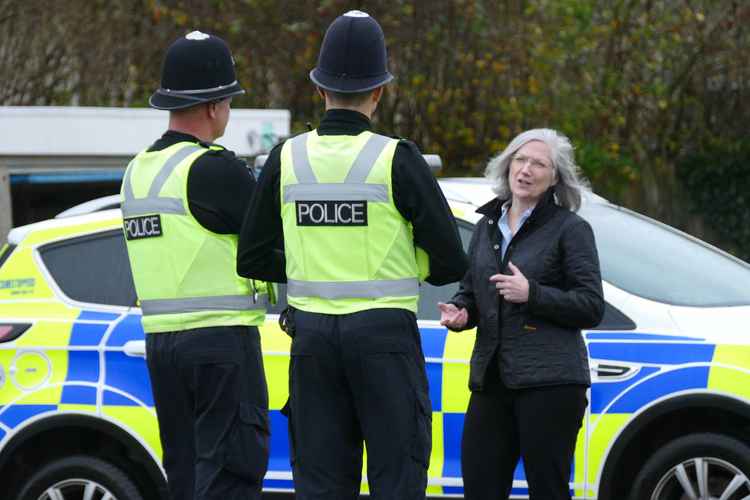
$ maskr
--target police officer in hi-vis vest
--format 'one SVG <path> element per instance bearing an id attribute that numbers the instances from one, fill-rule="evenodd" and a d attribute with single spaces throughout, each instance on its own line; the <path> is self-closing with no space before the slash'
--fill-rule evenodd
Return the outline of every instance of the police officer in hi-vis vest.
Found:
<path id="1" fill-rule="evenodd" d="M 363 441 L 367 451 L 367 474 L 370 496 L 376 500 L 424 499 L 431 445 L 431 405 L 416 316 L 420 279 L 438 286 L 461 279 L 468 266 L 449 207 L 419 150 L 413 143 L 372 133 L 370 119 L 392 75 L 388 71 L 384 35 L 378 23 L 364 12 L 351 11 L 335 19 L 325 34 L 317 66 L 310 75 L 326 105 L 326 113 L 317 129 L 294 137 L 273 149 L 264 167 L 240 235 L 238 273 L 244 276 L 287 284 L 288 305 L 287 330 L 292 336 L 290 371 L 290 398 L 286 411 L 289 421 L 292 465 L 297 500 L 357 499 L 361 481 Z"/>
<path id="2" fill-rule="evenodd" d="M 194 31 L 174 42 L 167 51 L 162 68 L 161 87 L 150 98 L 151 107 L 169 111 L 169 130 L 132 160 L 126 171 L 121 191 L 126 243 L 146 334 L 146 351 L 163 451 L 163 461 L 172 500 L 209 499 L 234 500 L 259 499 L 269 453 L 268 397 L 257 326 L 263 324 L 268 294 L 265 284 L 239 277 L 236 272 L 238 233 L 256 182 L 243 161 L 213 141 L 222 136 L 229 118 L 231 97 L 245 93 L 236 80 L 234 63 L 227 44 L 216 36 Z"/>

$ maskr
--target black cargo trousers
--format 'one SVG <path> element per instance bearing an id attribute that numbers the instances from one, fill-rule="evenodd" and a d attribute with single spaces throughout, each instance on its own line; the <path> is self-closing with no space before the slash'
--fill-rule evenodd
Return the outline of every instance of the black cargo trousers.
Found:
<path id="1" fill-rule="evenodd" d="M 372 500 L 401 500 L 424 499 L 431 446 L 431 412 L 424 358 L 415 315 L 404 309 L 374 309 L 351 314 L 331 315 L 292 310 L 290 318 L 294 326 L 290 367 L 290 399 L 283 412 L 289 417 L 291 459 L 297 500 L 349 500 L 358 498 L 361 480 L 364 441 L 367 451 L 367 476 Z"/>
<path id="2" fill-rule="evenodd" d="M 233 326 L 201 328 L 171 333 L 146 334 L 147 360 L 160 430 L 164 465 L 172 500 L 239 500 L 260 499 L 263 478 L 267 469 L 269 446 L 268 396 L 258 329 L 254 327 Z"/>

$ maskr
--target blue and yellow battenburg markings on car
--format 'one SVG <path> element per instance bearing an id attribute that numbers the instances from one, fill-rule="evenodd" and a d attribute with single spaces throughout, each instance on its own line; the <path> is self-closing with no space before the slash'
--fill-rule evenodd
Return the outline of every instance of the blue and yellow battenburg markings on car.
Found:
<path id="1" fill-rule="evenodd" d="M 587 483 L 585 494 L 591 498 L 595 497 L 605 460 L 614 442 L 631 421 L 656 404 L 676 395 L 711 392 L 750 401 L 750 345 L 716 345 L 703 338 L 635 332 L 588 332 L 586 336 L 591 360 L 622 363 L 633 367 L 632 372 L 621 380 L 597 381 L 592 385 L 585 443 L 580 442 L 575 456 L 586 455 L 585 473 L 576 470 L 576 479 Z M 583 496 L 584 492 L 576 489 L 576 495 Z"/>
<path id="2" fill-rule="evenodd" d="M 21 337 L 9 342 L 0 342 L 0 367 L 6 371 L 0 379 L 0 455 L 8 441 L 21 430 L 39 420 L 63 412 L 87 414 L 107 420 L 135 437 L 158 463 L 161 453 L 158 430 L 144 358 L 133 354 L 131 347 L 144 339 L 138 308 L 91 306 L 64 299 L 36 254 L 38 246 L 63 239 L 120 228 L 121 219 L 116 215 L 30 230 L 0 269 L 0 323 L 32 325 Z M 586 332 L 592 363 L 609 362 L 631 368 L 620 377 L 607 380 L 595 378 L 590 395 L 591 404 L 580 432 L 570 479 L 572 493 L 578 498 L 594 498 L 605 461 L 614 441 L 633 418 L 655 403 L 676 394 L 708 390 L 750 400 L 750 345 L 715 345 L 703 339 L 635 331 L 625 332 Z M 462 495 L 460 443 L 465 411 L 469 400 L 468 383 L 469 361 L 474 341 L 474 332 L 449 333 L 435 321 L 419 322 L 433 408 L 433 452 L 429 470 L 428 495 Z M 279 329 L 272 315 L 260 331 L 268 381 L 272 430 L 270 468 L 265 483 L 266 488 L 290 490 L 293 486 L 288 454 L 287 421 L 280 411 L 287 399 L 290 339 Z M 513 496 L 529 495 L 521 463 L 515 474 Z"/>
<path id="3" fill-rule="evenodd" d="M 25 323 L 31 327 L 18 338 L 8 343 L 0 343 L 0 366 L 6 370 L 5 381 L 0 388 L 0 451 L 13 435 L 39 419 L 65 412 L 94 415 L 110 422 L 131 434 L 157 459 L 161 452 L 151 392 L 143 359 L 126 355 L 122 349 L 127 341 L 144 339 L 139 316 L 123 307 L 87 309 L 61 299 L 35 252 L 38 246 L 64 238 L 107 230 L 120 229 L 118 218 L 109 219 L 32 231 L 18 245 L 0 270 L 0 281 L 30 284 L 24 294 L 18 294 L 16 287 L 0 288 L 0 322 Z"/>

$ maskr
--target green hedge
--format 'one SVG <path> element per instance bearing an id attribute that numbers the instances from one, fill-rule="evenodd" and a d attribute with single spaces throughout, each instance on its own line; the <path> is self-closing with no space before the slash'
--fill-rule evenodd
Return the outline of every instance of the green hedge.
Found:
<path id="1" fill-rule="evenodd" d="M 692 212 L 699 214 L 726 245 L 734 250 L 734 254 L 745 260 L 750 260 L 750 164 L 750 139 L 727 144 L 718 142 L 704 146 L 701 152 L 686 156 L 678 165 L 678 175 L 690 198 L 689 205 Z"/>

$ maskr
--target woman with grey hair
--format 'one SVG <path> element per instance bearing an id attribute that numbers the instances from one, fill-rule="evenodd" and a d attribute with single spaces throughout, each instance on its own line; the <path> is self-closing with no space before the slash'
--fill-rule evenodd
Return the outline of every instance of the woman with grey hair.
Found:
<path id="1" fill-rule="evenodd" d="M 485 175 L 493 184 L 493 190 L 500 199 L 508 199 L 512 196 L 508 175 L 511 164 L 515 154 L 524 145 L 532 141 L 543 142 L 549 150 L 550 162 L 556 178 L 554 184 L 555 196 L 559 205 L 576 212 L 580 207 L 582 192 L 588 190 L 588 185 L 581 179 L 579 169 L 574 160 L 573 147 L 568 138 L 551 129 L 533 129 L 524 132 L 515 137 L 502 153 L 493 158 L 488 164 Z"/>
<path id="2" fill-rule="evenodd" d="M 472 392 L 465 418 L 462 440 L 462 467 L 466 500 L 509 498 L 518 461 L 522 457 L 531 500 L 570 499 L 569 479 L 576 439 L 587 404 L 586 391 L 590 381 L 587 352 L 580 330 L 600 323 L 604 309 L 600 270 L 593 232 L 588 223 L 576 214 L 585 185 L 580 178 L 569 139 L 551 129 L 533 129 L 516 136 L 502 153 L 490 161 L 485 174 L 493 183 L 497 197 L 477 210 L 484 217 L 478 222 L 469 248 L 470 266 L 451 302 L 439 304 L 442 324 L 455 331 L 478 328 L 471 360 L 469 385 Z"/>

